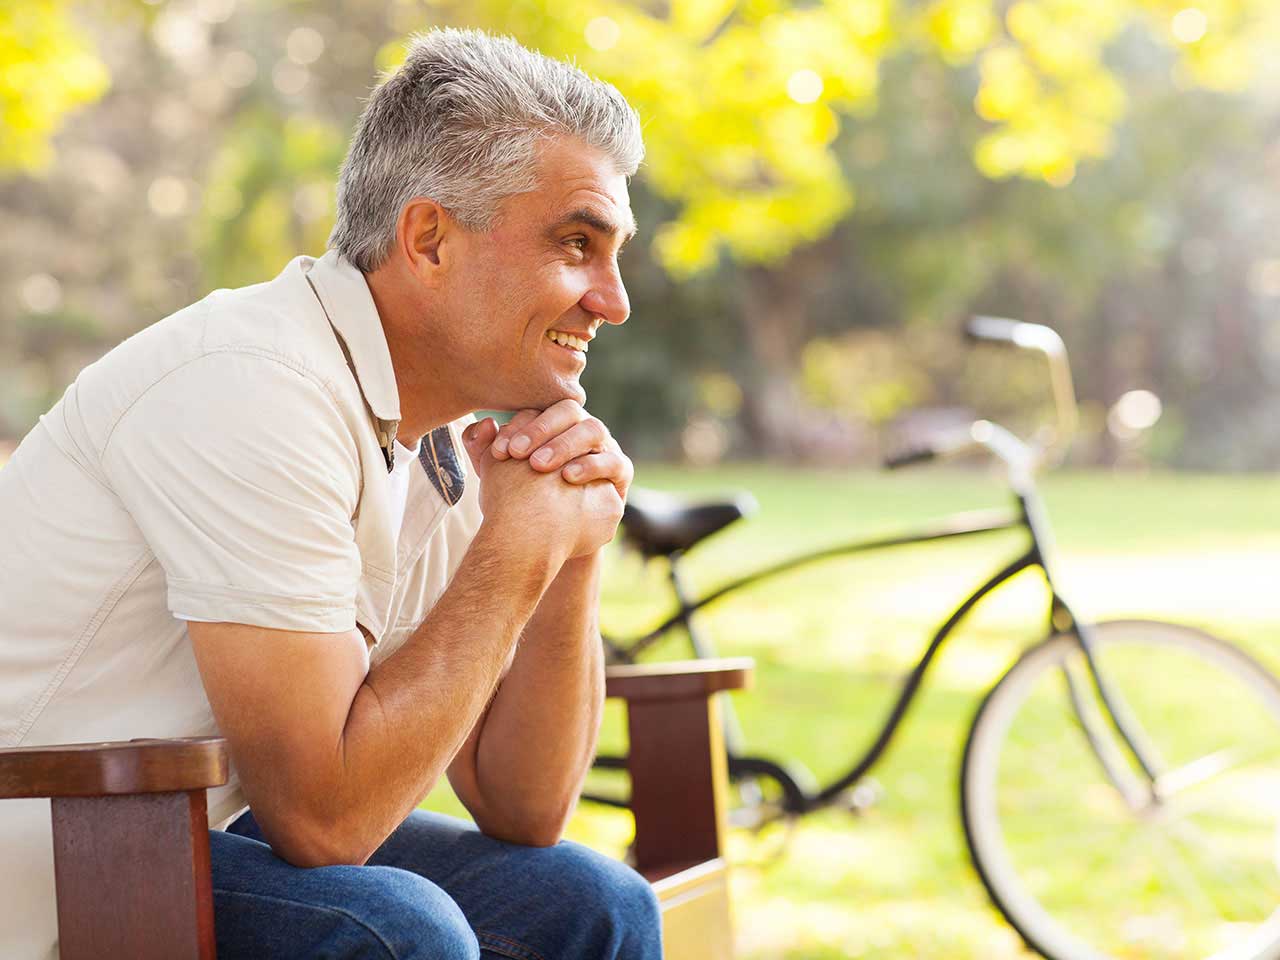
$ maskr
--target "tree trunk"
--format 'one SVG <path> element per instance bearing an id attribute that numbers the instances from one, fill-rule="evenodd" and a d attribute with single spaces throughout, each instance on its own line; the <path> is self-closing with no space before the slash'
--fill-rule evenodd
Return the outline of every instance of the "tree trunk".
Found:
<path id="1" fill-rule="evenodd" d="M 795 462 L 846 463 L 869 452 L 869 438 L 865 425 L 848 423 L 806 402 L 800 384 L 802 353 L 812 333 L 806 292 L 812 287 L 812 272 L 837 268 L 810 248 L 778 265 L 745 267 L 741 314 L 748 355 L 743 393 L 743 425 L 755 455 Z"/>

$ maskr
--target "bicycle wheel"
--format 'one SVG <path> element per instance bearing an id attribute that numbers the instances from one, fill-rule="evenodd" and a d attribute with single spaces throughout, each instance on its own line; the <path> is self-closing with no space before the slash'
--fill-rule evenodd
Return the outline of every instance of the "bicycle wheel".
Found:
<path id="1" fill-rule="evenodd" d="M 973 862 L 994 903 L 1031 948 L 1054 960 L 1103 960 L 1211 957 L 1215 960 L 1273 960 L 1280 957 L 1280 857 L 1277 828 L 1280 805 L 1280 682 L 1242 650 L 1198 630 L 1159 622 L 1114 621 L 1095 627 L 1095 655 L 1101 674 L 1118 695 L 1158 762 L 1160 800 L 1153 805 L 1147 784 L 1106 717 L 1075 638 L 1060 634 L 1027 651 L 987 694 L 970 731 L 961 773 L 962 817 Z M 1076 678 L 1082 710 L 1074 708 L 1067 673 Z M 1089 721 L 1102 750 L 1092 748 L 1081 716 Z M 1099 755 L 1108 757 L 1118 777 L 1109 777 Z"/>

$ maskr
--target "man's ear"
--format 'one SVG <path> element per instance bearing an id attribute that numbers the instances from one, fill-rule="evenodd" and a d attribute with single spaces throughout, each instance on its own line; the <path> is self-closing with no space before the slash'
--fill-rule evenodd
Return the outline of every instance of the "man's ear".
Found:
<path id="1" fill-rule="evenodd" d="M 427 198 L 414 198 L 403 208 L 398 224 L 397 245 L 411 271 L 429 286 L 435 286 L 448 268 L 452 233 L 459 228 L 447 211 L 435 201 Z"/>

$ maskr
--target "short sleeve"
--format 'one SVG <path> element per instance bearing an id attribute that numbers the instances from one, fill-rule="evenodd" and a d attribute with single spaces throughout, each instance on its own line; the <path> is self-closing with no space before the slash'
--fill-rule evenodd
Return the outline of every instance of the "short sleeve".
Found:
<path id="1" fill-rule="evenodd" d="M 181 619 L 236 622 L 271 628 L 338 633 L 355 628 L 355 597 L 362 567 L 352 522 L 359 501 L 360 473 L 356 441 L 331 395 L 309 376 L 270 356 L 228 351 L 201 356 L 172 371 L 142 394 L 117 422 L 104 444 L 101 469 L 166 572 L 169 610 Z"/>

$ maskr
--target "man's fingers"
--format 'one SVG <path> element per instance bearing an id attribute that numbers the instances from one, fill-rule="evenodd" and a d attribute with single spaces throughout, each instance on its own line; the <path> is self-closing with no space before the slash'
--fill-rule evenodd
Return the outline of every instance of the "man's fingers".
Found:
<path id="1" fill-rule="evenodd" d="M 538 417 L 542 411 L 530 409 L 525 409 L 516 412 L 509 421 L 500 428 L 493 443 L 492 453 L 495 459 L 503 460 L 508 458 L 508 445 L 513 436 L 526 425 Z"/>
<path id="2" fill-rule="evenodd" d="M 608 480 L 615 486 L 620 496 L 625 497 L 633 476 L 634 470 L 630 460 L 623 454 L 613 451 L 582 455 L 567 463 L 561 471 L 561 476 L 567 481 L 577 486 L 599 480 Z"/>
<path id="3" fill-rule="evenodd" d="M 538 448 L 529 456 L 530 465 L 539 472 L 550 472 L 559 468 L 575 458 L 586 454 L 604 452 L 609 445 L 610 437 L 602 422 L 594 418 L 589 418 L 573 425 Z"/>
<path id="4" fill-rule="evenodd" d="M 547 442 L 590 416 L 575 400 L 566 399 L 553 404 L 530 421 L 524 423 L 511 435 L 509 444 L 506 448 L 512 457 L 524 457 L 537 450 Z"/>

